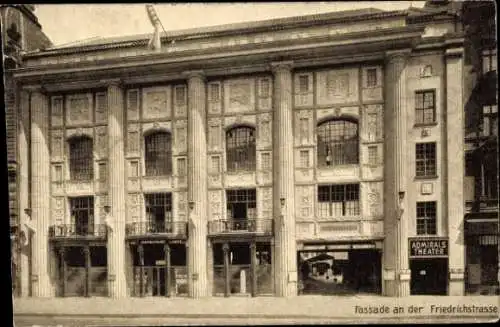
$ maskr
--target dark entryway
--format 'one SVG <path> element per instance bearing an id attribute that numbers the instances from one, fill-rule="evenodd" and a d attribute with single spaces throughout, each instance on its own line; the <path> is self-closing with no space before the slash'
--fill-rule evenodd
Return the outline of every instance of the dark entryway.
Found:
<path id="1" fill-rule="evenodd" d="M 448 275 L 448 258 L 436 258 L 434 259 L 410 259 L 411 279 L 411 295 L 447 295 Z"/>

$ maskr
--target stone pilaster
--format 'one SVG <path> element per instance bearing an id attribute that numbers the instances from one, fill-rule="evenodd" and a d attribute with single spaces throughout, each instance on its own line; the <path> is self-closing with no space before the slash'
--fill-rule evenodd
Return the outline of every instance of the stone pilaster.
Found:
<path id="1" fill-rule="evenodd" d="M 385 105 L 385 119 L 386 133 L 384 171 L 385 179 L 384 183 L 385 191 L 385 241 L 383 254 L 385 293 L 390 296 L 408 296 L 410 289 L 410 277 L 408 253 L 408 221 L 409 217 L 406 204 L 408 197 L 406 184 L 407 168 L 406 151 L 408 151 L 407 137 L 408 109 L 405 104 L 406 98 L 406 63 L 410 50 L 400 50 L 388 52 L 386 58 Z"/>
<path id="2" fill-rule="evenodd" d="M 123 92 L 117 81 L 113 81 L 109 84 L 107 93 L 108 103 L 109 169 L 108 168 L 109 182 L 109 197 L 110 213 L 109 218 L 113 227 L 108 229 L 108 244 L 107 251 L 108 265 L 109 295 L 114 298 L 126 297 L 127 293 L 125 257 L 125 221 L 126 217 L 125 186 L 125 181 L 124 134 L 123 130 L 124 126 L 124 115 Z"/>
<path id="3" fill-rule="evenodd" d="M 295 233 L 294 177 L 293 124 L 292 101 L 292 62 L 280 62 L 271 64 L 274 75 L 274 129 L 273 145 L 274 163 L 274 193 L 273 197 L 274 211 L 274 217 L 280 217 L 275 225 L 276 254 L 275 267 L 275 275 L 276 295 L 286 297 L 297 295 L 297 271 Z M 280 199 L 284 199 L 283 207 Z"/>
<path id="4" fill-rule="evenodd" d="M 30 204 L 29 197 L 29 163 L 30 165 L 29 154 L 28 139 L 30 135 L 29 119 L 30 95 L 28 91 L 22 90 L 20 93 L 20 105 L 19 112 L 17 141 L 18 163 L 18 196 L 20 233 L 22 235 L 19 240 L 20 253 L 19 263 L 20 267 L 19 271 L 20 275 L 20 296 L 25 297 L 29 295 L 29 274 L 29 258 L 30 252 L 29 231 L 25 224 L 30 223 L 30 217 L 25 213 L 25 209 L 29 208 Z"/>
<path id="5" fill-rule="evenodd" d="M 205 83 L 203 73 L 199 71 L 186 72 L 188 83 L 188 151 L 189 177 L 188 181 L 189 199 L 190 204 L 188 225 L 189 229 L 188 252 L 189 296 L 195 298 L 207 296 L 207 269 L 206 262 L 207 248 L 206 244 L 207 230 L 207 158 L 206 128 Z"/>
<path id="6" fill-rule="evenodd" d="M 447 49 L 446 54 L 446 116 L 445 120 L 446 128 L 446 175 L 447 211 L 447 220 L 449 243 L 449 282 L 448 295 L 463 295 L 465 290 L 464 279 L 465 256 L 463 223 L 464 215 L 464 197 L 463 190 L 464 168 L 464 131 L 463 80 L 463 48 L 456 49 Z"/>
<path id="7" fill-rule="evenodd" d="M 32 224 L 35 230 L 33 235 L 32 252 L 32 288 L 33 296 L 38 297 L 52 297 L 54 292 L 50 278 L 50 262 L 49 258 L 50 252 L 48 238 L 48 231 L 50 223 L 50 164 L 49 141 L 49 114 L 47 97 L 42 93 L 40 89 L 32 90 L 30 97 L 31 117 L 31 173 L 32 181 L 31 194 L 32 198 L 31 205 L 31 210 Z"/>

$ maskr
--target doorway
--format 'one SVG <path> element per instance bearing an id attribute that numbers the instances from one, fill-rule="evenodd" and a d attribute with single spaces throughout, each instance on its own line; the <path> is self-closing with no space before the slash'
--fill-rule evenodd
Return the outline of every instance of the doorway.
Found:
<path id="1" fill-rule="evenodd" d="M 411 295 L 447 295 L 448 275 L 448 262 L 447 258 L 436 258 L 434 259 L 413 259 L 410 261 L 411 277 Z"/>

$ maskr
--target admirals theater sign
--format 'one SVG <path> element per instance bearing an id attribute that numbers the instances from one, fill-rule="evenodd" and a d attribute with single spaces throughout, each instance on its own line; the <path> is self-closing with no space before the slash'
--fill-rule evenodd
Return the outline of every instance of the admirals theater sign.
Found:
<path id="1" fill-rule="evenodd" d="M 448 257 L 448 240 L 445 238 L 415 238 L 413 239 L 409 239 L 409 245 L 410 257 Z"/>

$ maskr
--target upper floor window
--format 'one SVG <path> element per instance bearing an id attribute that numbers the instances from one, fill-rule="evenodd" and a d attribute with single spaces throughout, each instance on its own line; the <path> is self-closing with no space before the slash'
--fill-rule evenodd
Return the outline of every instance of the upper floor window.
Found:
<path id="1" fill-rule="evenodd" d="M 299 85 L 299 93 L 305 93 L 309 92 L 309 76 L 307 75 L 300 75 L 298 79 Z"/>
<path id="2" fill-rule="evenodd" d="M 416 124 L 430 124 L 434 123 L 436 118 L 435 103 L 435 90 L 428 90 L 426 91 L 417 91 L 415 94 L 415 110 Z"/>
<path id="3" fill-rule="evenodd" d="M 497 136 L 498 134 L 498 118 L 497 105 L 490 105 L 486 106 L 483 106 L 482 124 L 481 128 L 482 130 L 483 136 Z"/>
<path id="4" fill-rule="evenodd" d="M 78 197 L 70 198 L 70 206 L 71 218 L 74 229 L 74 233 L 77 235 L 86 235 L 93 234 L 94 220 L 94 198 L 91 196 L 85 196 L 83 197 Z"/>
<path id="5" fill-rule="evenodd" d="M 484 50 L 482 54 L 482 66 L 483 74 L 485 74 L 491 71 L 496 71 L 497 69 L 497 57 L 496 50 L 492 49 L 494 50 Z"/>
<path id="6" fill-rule="evenodd" d="M 373 87 L 377 86 L 377 69 L 375 68 L 370 68 L 366 70 L 367 74 L 367 87 Z"/>
<path id="7" fill-rule="evenodd" d="M 436 202 L 417 202 L 417 224 L 416 229 L 417 235 L 436 235 Z"/>
<path id="8" fill-rule="evenodd" d="M 226 145 L 227 171 L 256 170 L 256 144 L 255 129 L 251 127 L 243 126 L 230 129 L 226 133 Z"/>
<path id="9" fill-rule="evenodd" d="M 172 174 L 171 137 L 170 133 L 161 131 L 153 133 L 145 137 L 145 158 L 146 176 L 164 176 Z"/>
<path id="10" fill-rule="evenodd" d="M 358 129 L 358 124 L 355 122 L 347 120 L 330 120 L 319 124 L 317 128 L 318 150 L 317 154 L 319 166 L 327 166 L 359 163 Z"/>
<path id="11" fill-rule="evenodd" d="M 164 224 L 172 221 L 172 193 L 151 193 L 144 195 L 145 199 L 145 205 L 146 209 L 147 221 L 151 224 L 157 226 L 164 226 Z"/>
<path id="12" fill-rule="evenodd" d="M 69 154 L 70 176 L 71 180 L 75 180 L 86 181 L 92 180 L 93 176 L 93 140 L 85 135 L 81 137 L 76 137 L 69 140 Z"/>
<path id="13" fill-rule="evenodd" d="M 432 177 L 436 176 L 436 143 L 417 143 L 416 146 L 416 177 Z"/>
<path id="14" fill-rule="evenodd" d="M 338 184 L 336 185 L 324 185 L 318 186 L 318 215 L 322 217 L 341 216 L 354 216 L 359 215 L 359 184 Z"/>
<path id="15" fill-rule="evenodd" d="M 256 217 L 256 189 L 240 189 L 238 190 L 227 190 L 227 210 L 228 218 L 236 220 L 255 219 Z"/>

